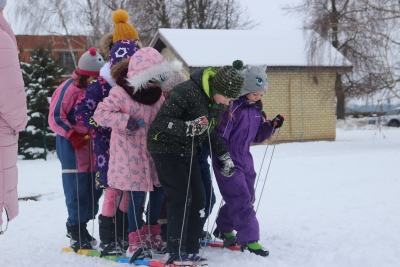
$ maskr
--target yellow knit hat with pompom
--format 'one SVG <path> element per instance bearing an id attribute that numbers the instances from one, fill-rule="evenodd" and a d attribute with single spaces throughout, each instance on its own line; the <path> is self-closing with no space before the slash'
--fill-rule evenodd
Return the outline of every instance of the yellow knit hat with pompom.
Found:
<path id="1" fill-rule="evenodd" d="M 112 15 L 112 19 L 115 25 L 113 33 L 113 43 L 115 43 L 120 40 L 138 40 L 139 38 L 138 33 L 134 27 L 128 22 L 129 18 L 129 14 L 124 10 L 120 9 L 115 11 L 114 11 Z"/>

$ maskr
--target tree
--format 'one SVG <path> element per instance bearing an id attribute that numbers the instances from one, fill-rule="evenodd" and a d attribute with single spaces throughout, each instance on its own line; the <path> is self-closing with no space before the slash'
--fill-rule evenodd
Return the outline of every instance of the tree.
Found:
<path id="1" fill-rule="evenodd" d="M 396 57 L 399 47 L 397 32 L 393 26 L 398 26 L 400 14 L 398 10 L 399 2 L 394 0 L 375 0 L 371 1 L 365 0 L 358 1 L 344 0 L 303 0 L 301 5 L 285 7 L 288 11 L 299 15 L 303 18 L 303 27 L 307 37 L 309 60 L 314 61 L 322 55 L 327 41 L 353 63 L 353 69 L 352 73 L 336 72 L 335 90 L 337 102 L 337 119 L 345 119 L 345 105 L 347 97 L 363 97 L 381 90 L 390 90 L 395 93 L 396 82 L 399 78 L 399 69 Z M 382 5 L 387 8 L 382 9 Z M 377 5 L 372 5 L 371 2 Z"/>
<path id="2" fill-rule="evenodd" d="M 30 63 L 20 63 L 23 75 L 23 79 L 25 84 L 25 90 L 27 95 L 28 117 L 29 118 L 26 130 L 20 133 L 19 144 L 19 155 L 23 155 L 25 159 L 35 159 L 44 157 L 44 141 L 46 143 L 48 150 L 55 150 L 55 136 L 50 129 L 47 121 L 49 110 L 49 101 L 54 91 L 61 81 L 61 77 L 64 73 L 64 69 L 58 67 L 55 61 L 51 56 L 51 50 L 39 47 L 31 52 Z"/>
<path id="3" fill-rule="evenodd" d="M 71 43 L 70 35 L 87 35 L 90 45 L 96 46 L 98 40 L 105 34 L 112 31 L 114 25 L 111 19 L 112 12 L 118 9 L 125 9 L 130 15 L 130 23 L 138 30 L 141 41 L 145 45 L 149 44 L 157 29 L 162 28 L 237 29 L 249 29 L 257 25 L 246 14 L 247 10 L 241 8 L 239 0 L 71 0 L 67 1 L 59 0 L 16 0 L 14 13 L 25 28 L 26 32 L 32 34 L 43 33 L 53 35 L 64 35 Z M 24 20 L 27 16 L 31 20 Z"/>

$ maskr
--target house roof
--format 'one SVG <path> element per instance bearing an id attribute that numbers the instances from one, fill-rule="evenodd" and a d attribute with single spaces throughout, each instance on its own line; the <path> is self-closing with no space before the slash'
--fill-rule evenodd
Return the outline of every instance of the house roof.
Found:
<path id="1" fill-rule="evenodd" d="M 259 65 L 265 64 L 269 67 L 283 67 L 287 66 L 294 67 L 351 67 L 352 65 L 344 56 L 331 46 L 327 45 L 323 52 L 323 56 L 319 57 L 317 62 L 311 64 L 307 61 L 306 44 L 301 30 L 295 29 L 289 32 L 272 31 L 268 32 L 256 30 L 227 30 L 205 29 L 159 29 L 149 45 L 159 50 L 165 46 L 172 50 L 175 55 L 188 67 L 202 67 L 211 66 L 218 67 L 231 64 L 234 60 L 238 59 L 242 60 L 244 64 Z"/>

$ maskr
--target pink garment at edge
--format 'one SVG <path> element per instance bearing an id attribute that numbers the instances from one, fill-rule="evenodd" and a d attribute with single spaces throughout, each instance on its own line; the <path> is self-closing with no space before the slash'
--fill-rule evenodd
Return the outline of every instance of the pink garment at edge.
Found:
<path id="1" fill-rule="evenodd" d="M 109 187 L 105 189 L 104 198 L 102 209 L 102 215 L 108 217 L 114 217 L 116 213 L 118 206 L 118 202 L 119 204 L 119 209 L 124 212 L 126 213 L 128 212 L 129 198 L 129 192 L 125 191 L 123 191 L 113 188 Z"/>
<path id="2" fill-rule="evenodd" d="M 4 208 L 7 213 L 8 220 L 11 220 L 18 215 L 18 195 L 17 191 L 18 175 L 18 171 L 16 166 L 18 145 L 18 132 L 24 130 L 28 121 L 27 114 L 26 95 L 24 89 L 24 84 L 18 58 L 18 52 L 14 35 L 9 25 L 5 20 L 2 14 L 0 14 L 0 109 L 0 225 L 4 224 L 3 223 L 1 214 Z"/>
<path id="3" fill-rule="evenodd" d="M 100 125 L 112 128 L 110 144 L 110 156 L 108 174 L 108 186 L 125 191 L 153 191 L 153 186 L 161 186 L 157 174 L 154 162 L 150 154 L 147 149 L 147 134 L 149 127 L 164 101 L 164 97 L 161 97 L 154 105 L 145 105 L 135 101 L 127 94 L 123 88 L 116 86 L 111 89 L 109 96 L 99 103 L 94 115 L 94 120 Z M 130 116 L 137 120 L 142 120 L 146 123 L 137 130 L 130 132 L 126 129 Z"/>
<path id="4" fill-rule="evenodd" d="M 63 92 L 64 85 L 71 79 L 68 79 L 59 86 L 54 92 L 51 99 L 49 110 L 48 122 L 51 130 L 62 137 L 69 139 L 70 135 L 75 131 L 84 134 L 88 134 L 88 128 L 79 124 L 72 125 L 68 120 L 68 116 L 73 108 L 74 109 L 79 99 L 84 95 L 86 88 L 78 88 L 75 81 L 69 85 L 67 89 Z M 93 170 L 91 161 L 90 160 L 90 141 L 85 146 L 77 150 L 76 153 L 78 164 L 78 172 L 90 172 Z M 78 78 L 74 71 L 72 79 L 76 80 Z"/>

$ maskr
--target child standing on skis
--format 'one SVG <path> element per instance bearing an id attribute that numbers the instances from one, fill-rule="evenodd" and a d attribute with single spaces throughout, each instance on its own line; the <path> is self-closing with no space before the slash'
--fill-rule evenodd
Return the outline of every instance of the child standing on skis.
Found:
<path id="1" fill-rule="evenodd" d="M 108 174 L 108 185 L 119 190 L 127 191 L 130 197 L 128 215 L 130 233 L 128 237 L 129 243 L 128 258 L 136 252 L 136 258 L 143 258 L 148 246 L 162 253 L 164 246 L 160 237 L 160 226 L 157 222 L 164 197 L 164 193 L 158 178 L 154 164 L 150 154 L 147 150 L 147 143 L 146 138 L 149 127 L 164 101 L 162 94 L 163 83 L 171 77 L 174 71 L 180 71 L 183 65 L 177 61 L 168 61 L 157 51 L 149 46 L 138 50 L 130 60 L 128 66 L 112 70 L 112 75 L 118 86 L 112 88 L 109 95 L 98 106 L 94 114 L 94 120 L 100 125 L 112 128 L 110 144 L 110 160 Z M 147 217 L 146 224 L 142 225 L 142 206 L 146 192 L 150 192 L 150 196 L 147 211 Z M 151 234 L 148 240 L 146 234 Z"/>
<path id="2" fill-rule="evenodd" d="M 250 150 L 250 146 L 252 142 L 260 143 L 271 137 L 276 129 L 282 126 L 283 118 L 281 115 L 277 115 L 273 120 L 267 120 L 266 116 L 263 110 L 261 99 L 262 95 L 267 92 L 268 86 L 266 72 L 266 66 L 246 66 L 243 72 L 246 78 L 242 96 L 230 104 L 229 111 L 224 113 L 220 124 L 217 129 L 231 156 L 236 168 L 235 173 L 229 178 L 223 177 L 219 172 L 215 171 L 215 175 L 220 191 L 225 203 L 221 208 L 216 221 L 217 227 L 213 235 L 225 241 L 229 239 L 235 241 L 233 230 L 237 230 L 237 241 L 241 244 L 242 250 L 246 249 L 253 253 L 262 256 L 268 256 L 269 252 L 265 250 L 258 242 L 259 238 L 259 226 L 253 206 L 255 199 L 254 185 L 256 177 L 253 160 Z M 220 168 L 221 163 L 217 156 L 213 156 L 213 166 L 216 171 Z"/>
<path id="3" fill-rule="evenodd" d="M 93 115 L 99 102 L 109 95 L 111 88 L 116 85 L 115 81 L 111 75 L 111 69 L 118 67 L 122 60 L 130 58 L 139 48 L 137 44 L 139 37 L 137 31 L 132 25 L 128 23 L 129 15 L 125 10 L 118 10 L 113 12 L 112 17 L 115 26 L 113 31 L 111 37 L 107 35 L 101 39 L 99 45 L 109 61 L 104 65 L 100 71 L 100 77 L 91 83 L 87 89 L 84 97 L 76 107 L 75 116 L 77 122 L 91 129 L 93 141 L 93 152 L 94 166 L 96 174 L 96 188 L 99 190 L 105 189 L 102 211 L 99 217 L 99 230 L 100 242 L 99 249 L 103 255 L 115 255 L 120 254 L 127 249 L 128 245 L 127 232 L 128 226 L 127 217 L 129 198 L 128 194 L 123 194 L 123 191 L 108 187 L 107 179 L 107 175 L 109 163 L 109 155 L 111 128 L 99 126 L 93 119 Z"/>
<path id="4" fill-rule="evenodd" d="M 94 189 L 94 175 L 92 167 L 90 140 L 89 131 L 87 127 L 77 124 L 74 118 L 74 108 L 79 98 L 83 96 L 88 85 L 92 80 L 99 76 L 99 72 L 104 63 L 103 58 L 98 54 L 94 48 L 91 48 L 80 57 L 78 64 L 78 69 L 74 71 L 72 77 L 60 85 L 53 94 L 50 102 L 48 122 L 51 130 L 57 134 L 56 139 L 56 149 L 57 155 L 61 163 L 63 187 L 68 211 L 68 217 L 66 225 L 67 229 L 67 236 L 70 236 L 70 245 L 74 250 L 83 249 L 91 249 L 95 243 L 93 238 L 86 229 L 87 223 L 90 219 L 94 219 L 98 211 L 98 201 L 102 192 Z"/>
<path id="5" fill-rule="evenodd" d="M 111 61 L 106 63 L 99 72 L 101 76 L 91 83 L 87 89 L 84 97 L 76 107 L 75 116 L 77 123 L 92 129 L 94 166 L 96 174 L 96 188 L 100 190 L 105 189 L 104 199 L 102 209 L 102 214 L 99 215 L 99 233 L 101 242 L 99 248 L 104 255 L 110 255 L 119 254 L 125 249 L 124 244 L 127 239 L 124 234 L 123 223 L 126 217 L 123 213 L 128 211 L 129 196 L 120 190 L 108 187 L 107 174 L 109 163 L 109 154 L 110 146 L 111 128 L 99 126 L 93 119 L 93 115 L 98 105 L 104 98 L 108 96 L 111 89 L 116 84 L 111 75 L 111 71 L 114 67 L 118 68 L 118 66 L 123 59 L 129 58 L 139 49 L 133 40 L 119 40 L 113 46 L 110 53 Z M 127 230 L 128 224 L 125 225 Z"/>
<path id="6" fill-rule="evenodd" d="M 238 60 L 231 66 L 225 66 L 217 71 L 211 67 L 201 69 L 191 74 L 190 79 L 174 87 L 151 125 L 147 138 L 149 150 L 154 160 L 159 178 L 167 198 L 166 206 L 168 219 L 167 240 L 167 249 L 170 254 L 166 264 L 185 265 L 199 265 L 208 264 L 207 260 L 197 255 L 200 247 L 199 240 L 202 236 L 205 211 L 205 197 L 199 165 L 196 158 L 197 148 L 206 138 L 210 138 L 213 151 L 225 165 L 221 170 L 223 176 L 231 176 L 235 169 L 225 146 L 214 129 L 223 111 L 223 106 L 231 100 L 239 96 L 244 84 L 244 76 L 241 71 L 243 66 L 242 61 Z"/>

